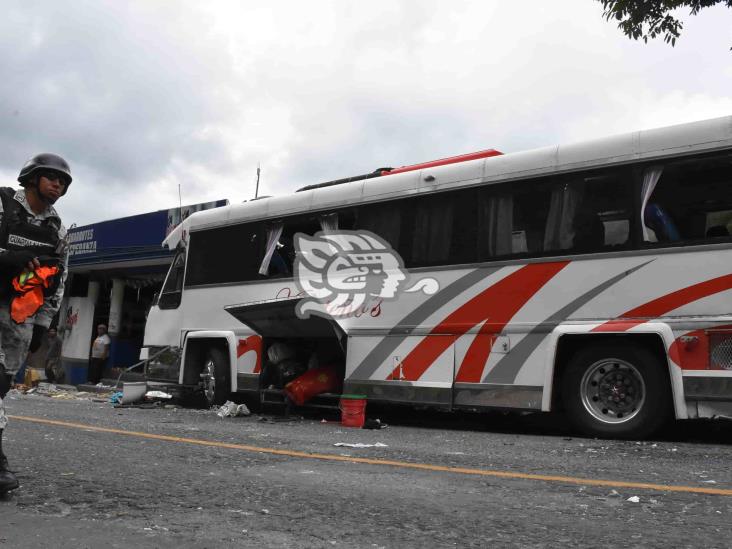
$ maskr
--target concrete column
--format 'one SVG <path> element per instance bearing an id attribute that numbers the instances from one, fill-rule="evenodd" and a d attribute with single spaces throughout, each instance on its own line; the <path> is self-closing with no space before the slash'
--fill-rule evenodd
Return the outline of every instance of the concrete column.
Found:
<path id="1" fill-rule="evenodd" d="M 96 281 L 90 281 L 88 285 L 87 299 L 91 304 L 96 304 L 97 299 L 99 294 L 100 286 L 100 282 Z"/>
<path id="2" fill-rule="evenodd" d="M 111 337 L 117 336 L 120 332 L 123 303 L 124 289 L 125 285 L 122 279 L 115 278 L 113 281 L 110 298 L 110 310 L 108 322 L 108 331 Z"/>

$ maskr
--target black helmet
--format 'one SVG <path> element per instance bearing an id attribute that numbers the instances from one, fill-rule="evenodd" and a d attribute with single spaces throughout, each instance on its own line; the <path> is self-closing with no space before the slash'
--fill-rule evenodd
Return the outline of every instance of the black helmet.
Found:
<path id="1" fill-rule="evenodd" d="M 52 153 L 42 153 L 34 156 L 26 162 L 19 173 L 18 180 L 22 186 L 26 186 L 29 178 L 36 172 L 40 170 L 51 170 L 60 173 L 65 181 L 64 195 L 72 180 L 70 168 L 68 164 L 62 157 Z"/>

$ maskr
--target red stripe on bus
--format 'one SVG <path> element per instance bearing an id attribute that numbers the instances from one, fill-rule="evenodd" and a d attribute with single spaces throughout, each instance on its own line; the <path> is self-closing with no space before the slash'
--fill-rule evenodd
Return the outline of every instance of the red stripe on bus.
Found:
<path id="1" fill-rule="evenodd" d="M 387 379 L 418 380 L 434 361 L 461 336 L 481 322 L 485 321 L 482 331 L 489 333 L 499 333 L 506 324 L 525 304 L 534 295 L 561 270 L 570 262 L 556 262 L 526 265 L 483 291 L 453 312 L 431 331 L 406 357 Z M 462 365 L 458 377 L 479 380 L 485 362 L 481 364 L 467 363 L 464 371 Z"/>
<path id="2" fill-rule="evenodd" d="M 482 327 L 480 332 L 474 338 L 462 362 L 455 379 L 456 382 L 479 382 L 483 371 L 490 355 L 495 338 L 494 334 L 485 333 L 487 324 Z"/>
<path id="3" fill-rule="evenodd" d="M 617 319 L 611 320 L 593 329 L 592 332 L 609 332 L 626 331 L 636 326 L 695 301 L 732 288 L 732 274 L 728 274 L 681 289 L 656 299 L 620 315 Z"/>
<path id="4" fill-rule="evenodd" d="M 243 340 L 239 340 L 237 346 L 237 359 L 242 357 L 246 352 L 253 351 L 255 352 L 257 357 L 255 367 L 253 373 L 261 373 L 261 360 L 262 340 L 261 336 L 256 335 L 252 335 Z"/>
<path id="5" fill-rule="evenodd" d="M 382 176 L 384 176 L 411 171 L 446 165 L 495 156 L 502 155 L 503 153 L 494 149 L 489 149 L 481 151 L 430 161 L 418 164 L 410 165 L 382 171 Z"/>

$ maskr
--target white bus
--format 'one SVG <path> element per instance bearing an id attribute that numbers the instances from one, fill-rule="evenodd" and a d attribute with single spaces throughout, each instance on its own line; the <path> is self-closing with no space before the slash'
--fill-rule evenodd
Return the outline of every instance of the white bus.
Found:
<path id="1" fill-rule="evenodd" d="M 668 420 L 732 415 L 732 116 L 567 145 L 502 155 L 493 153 L 458 162 L 438 162 L 411 169 L 378 172 L 379 177 L 312 186 L 287 196 L 272 197 L 197 213 L 187 219 L 164 241 L 176 254 L 158 300 L 149 313 L 144 342 L 150 379 L 172 379 L 184 387 L 202 388 L 211 403 L 221 402 L 235 392 L 258 394 L 270 386 L 268 348 L 284 341 L 301 354 L 340 367 L 344 392 L 366 395 L 370 400 L 454 409 L 564 410 L 568 419 L 583 433 L 606 437 L 646 437 Z M 440 287 L 435 293 L 402 292 L 389 299 L 368 301 L 345 317 L 301 319 L 294 311 L 304 295 L 293 276 L 295 233 L 312 234 L 337 230 L 377 235 L 402 257 L 400 267 L 412 280 L 431 279 Z"/>

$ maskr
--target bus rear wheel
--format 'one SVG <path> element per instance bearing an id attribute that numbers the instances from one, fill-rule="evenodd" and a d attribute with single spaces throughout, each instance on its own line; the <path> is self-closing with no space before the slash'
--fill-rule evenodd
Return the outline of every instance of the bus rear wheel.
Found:
<path id="1" fill-rule="evenodd" d="M 201 377 L 203 388 L 203 394 L 206 401 L 209 406 L 218 405 L 225 403 L 229 396 L 230 382 L 230 378 L 228 361 L 226 356 L 222 350 L 217 348 L 212 348 L 207 353 L 205 357 Z"/>
<path id="2" fill-rule="evenodd" d="M 605 438 L 646 438 L 659 430 L 671 416 L 671 398 L 669 383 L 660 360 L 647 349 L 623 345 L 588 347 L 577 352 L 570 362 L 562 382 L 562 397 L 569 419 L 578 430 L 587 435 Z"/>

